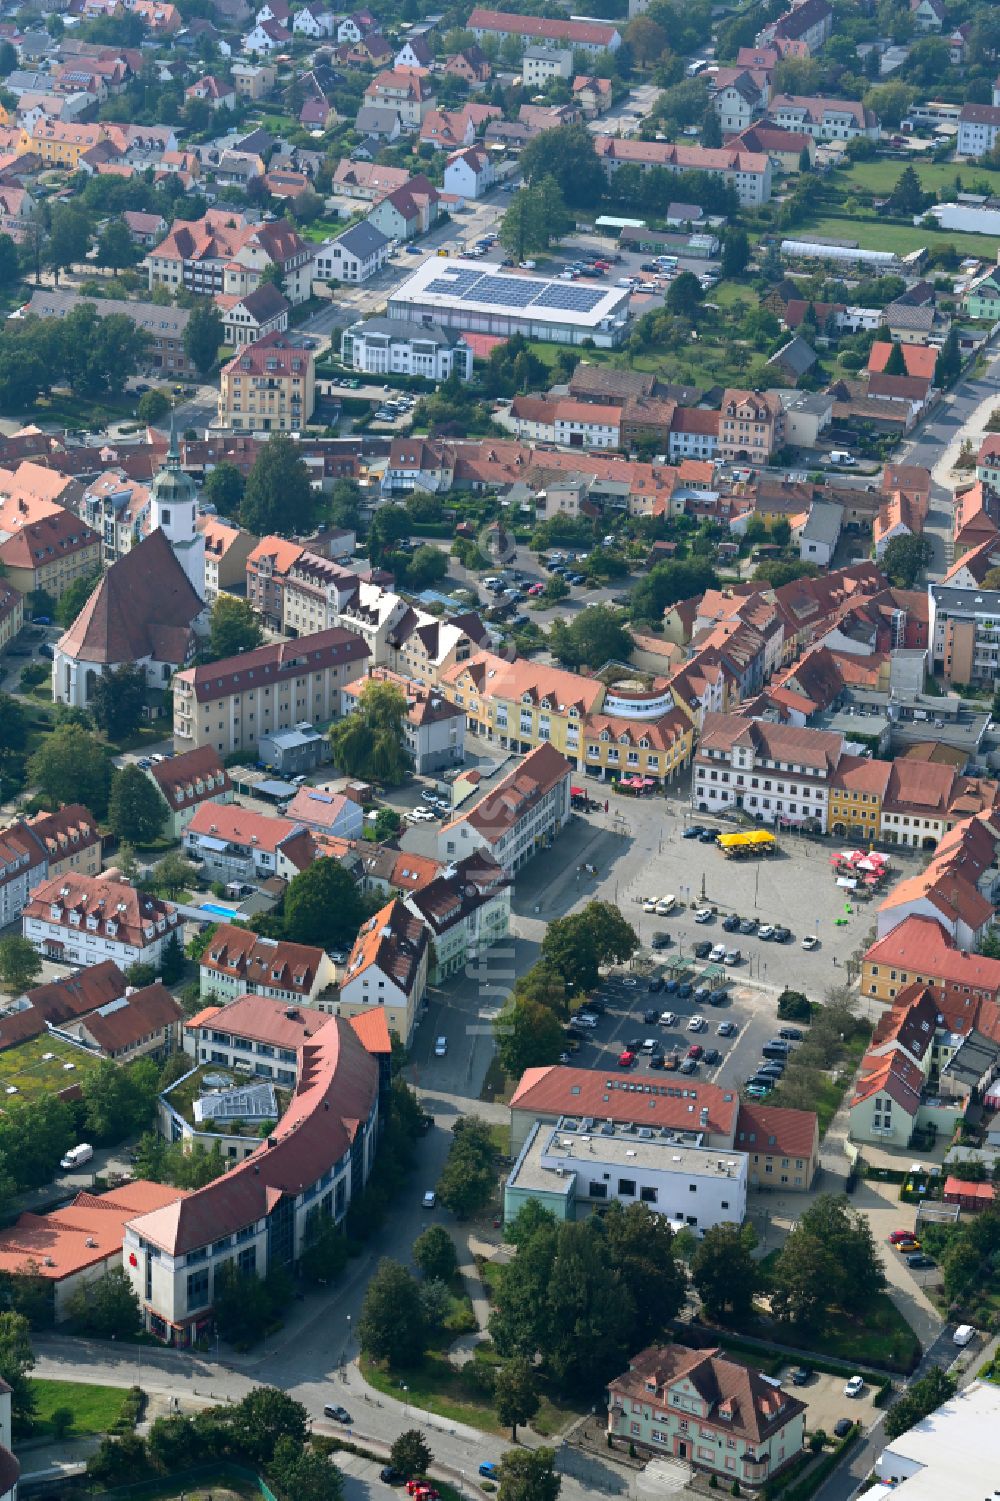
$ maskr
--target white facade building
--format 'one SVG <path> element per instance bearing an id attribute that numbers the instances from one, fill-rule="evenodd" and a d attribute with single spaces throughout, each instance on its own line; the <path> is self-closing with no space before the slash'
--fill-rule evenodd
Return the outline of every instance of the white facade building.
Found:
<path id="1" fill-rule="evenodd" d="M 743 810 L 764 824 L 784 823 L 795 825 L 814 819 L 826 830 L 830 775 L 839 763 L 843 748 L 842 736 L 835 733 L 713 713 L 706 714 L 693 766 L 691 802 L 696 811 L 716 813 L 733 808 Z"/>
<path id="2" fill-rule="evenodd" d="M 541 848 L 550 845 L 571 816 L 570 785 L 573 774 L 572 764 L 548 742 L 531 751 L 513 772 L 460 817 L 444 825 L 438 836 L 438 858 L 449 860 L 462 860 L 480 851 L 488 852 L 507 874 L 513 874 Z"/>
<path id="3" fill-rule="evenodd" d="M 22 913 L 22 933 L 43 957 L 58 962 L 86 967 L 110 958 L 124 971 L 138 963 L 159 966 L 164 949 L 172 937 L 183 942 L 183 925 L 174 906 L 109 875 L 91 876 L 69 872 L 36 885 Z"/>
<path id="4" fill-rule="evenodd" d="M 391 254 L 391 240 L 368 221 L 362 221 L 347 229 L 342 234 L 320 246 L 316 253 L 313 271 L 314 280 L 361 283 L 366 281 L 383 267 Z"/>
<path id="5" fill-rule="evenodd" d="M 573 71 L 573 53 L 571 49 L 539 46 L 525 48 L 521 68 L 524 87 L 544 86 L 553 78 L 569 79 Z"/>
<path id="6" fill-rule="evenodd" d="M 993 105 L 977 104 L 963 104 L 959 118 L 959 130 L 957 142 L 958 155 L 976 158 L 992 151 L 1000 134 L 1000 110 L 995 101 Z"/>
<path id="7" fill-rule="evenodd" d="M 945 1497 L 988 1497 L 996 1494 L 996 1434 L 1000 1416 L 1000 1390 L 988 1382 L 976 1380 L 905 1432 L 888 1442 L 874 1465 L 878 1483 L 866 1493 L 878 1501 L 941 1501 Z"/>
<path id="8" fill-rule="evenodd" d="M 346 329 L 341 338 L 341 357 L 344 363 L 359 372 L 376 376 L 395 374 L 417 376 L 439 383 L 455 373 L 463 382 L 471 379 L 473 371 L 473 351 L 459 333 L 432 324 L 411 322 L 405 320 L 375 317 Z"/>
<path id="9" fill-rule="evenodd" d="M 562 1219 L 576 1219 L 587 1209 L 616 1200 L 624 1204 L 643 1203 L 675 1224 L 700 1234 L 720 1224 L 740 1225 L 746 1214 L 748 1158 L 743 1153 L 719 1151 L 683 1144 L 679 1133 L 666 1137 L 648 1127 L 563 1118 L 554 1126 L 540 1122 L 533 1126 L 504 1187 L 504 1218 L 509 1222 L 529 1199 L 536 1199 Z"/>

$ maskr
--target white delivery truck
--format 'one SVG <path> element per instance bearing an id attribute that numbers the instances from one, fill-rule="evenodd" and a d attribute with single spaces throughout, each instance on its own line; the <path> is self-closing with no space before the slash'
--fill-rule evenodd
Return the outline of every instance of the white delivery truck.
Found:
<path id="1" fill-rule="evenodd" d="M 60 1161 L 60 1166 L 65 1170 L 72 1170 L 81 1166 L 93 1157 L 94 1150 L 91 1144 L 83 1143 L 71 1149 Z"/>

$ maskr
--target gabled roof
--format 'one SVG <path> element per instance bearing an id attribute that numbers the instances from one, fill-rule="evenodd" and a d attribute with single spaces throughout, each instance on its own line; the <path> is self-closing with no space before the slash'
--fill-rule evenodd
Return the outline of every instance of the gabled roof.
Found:
<path id="1" fill-rule="evenodd" d="M 85 662 L 110 666 L 151 658 L 179 665 L 186 657 L 192 625 L 204 607 L 161 529 L 157 528 L 115 562 L 102 578 L 74 622 L 57 643 L 56 652 Z"/>

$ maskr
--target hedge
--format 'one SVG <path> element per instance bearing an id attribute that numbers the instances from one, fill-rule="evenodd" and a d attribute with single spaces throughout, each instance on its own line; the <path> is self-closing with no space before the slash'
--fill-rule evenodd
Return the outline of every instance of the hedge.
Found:
<path id="1" fill-rule="evenodd" d="M 840 1464 L 847 1451 L 860 1437 L 859 1425 L 855 1423 L 848 1434 L 838 1442 L 835 1448 L 814 1466 L 807 1477 L 798 1484 L 787 1488 L 783 1487 L 773 1492 L 767 1492 L 768 1501 L 776 1501 L 779 1496 L 781 1501 L 810 1501 L 825 1481 Z"/>

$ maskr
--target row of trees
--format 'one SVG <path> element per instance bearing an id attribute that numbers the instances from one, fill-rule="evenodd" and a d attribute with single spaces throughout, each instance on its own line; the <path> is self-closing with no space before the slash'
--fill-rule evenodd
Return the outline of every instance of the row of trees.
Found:
<path id="1" fill-rule="evenodd" d="M 23 411 L 35 405 L 40 396 L 49 396 L 56 387 L 67 387 L 76 396 L 93 401 L 120 396 L 129 377 L 135 374 L 150 345 L 149 336 L 124 314 L 113 314 L 100 319 L 92 303 L 81 303 L 62 319 L 33 317 L 5 322 L 0 330 L 0 404 L 13 411 Z"/>

